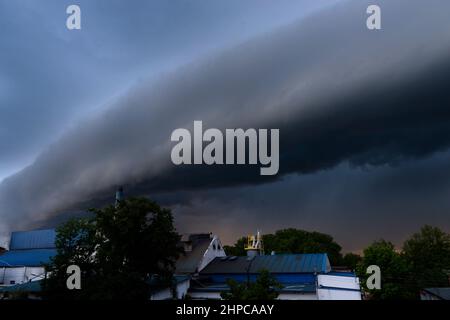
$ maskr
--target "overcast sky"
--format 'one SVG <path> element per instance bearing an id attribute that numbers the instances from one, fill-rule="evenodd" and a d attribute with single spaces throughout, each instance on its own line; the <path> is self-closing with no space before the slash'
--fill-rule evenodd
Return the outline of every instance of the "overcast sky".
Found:
<path id="1" fill-rule="evenodd" d="M 294 227 L 330 233 L 347 251 L 360 249 L 375 239 L 385 238 L 398 244 L 427 222 L 450 232 L 449 162 L 450 158 L 450 96 L 447 86 L 450 79 L 450 22 L 448 18 L 450 3 L 436 0 L 424 6 L 425 1 L 227 0 L 77 1 L 82 10 L 82 30 L 66 30 L 66 8 L 72 1 L 0 1 L 0 182 L 0 231 L 5 236 L 12 230 L 54 225 L 69 210 L 84 209 L 87 203 L 103 203 L 119 184 L 130 194 L 148 195 L 173 209 L 180 232 L 217 232 L 228 244 L 239 236 L 260 229 L 265 233 L 281 228 Z M 194 120 L 203 120 L 207 127 L 228 128 L 280 128 L 280 173 L 274 177 L 259 176 L 259 166 L 221 167 L 175 167 L 170 161 L 170 132 L 179 127 L 191 128 Z M 366 7 L 374 2 L 382 7 L 382 31 L 369 31 L 366 27 Z"/>

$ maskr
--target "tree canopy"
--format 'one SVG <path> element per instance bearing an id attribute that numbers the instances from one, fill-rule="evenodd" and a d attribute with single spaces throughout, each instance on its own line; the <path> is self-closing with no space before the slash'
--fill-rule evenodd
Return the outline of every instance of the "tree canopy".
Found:
<path id="1" fill-rule="evenodd" d="M 348 253 L 344 255 L 342 259 L 342 265 L 347 267 L 354 271 L 357 267 L 360 262 L 362 261 L 362 257 L 360 255 L 353 253 Z"/>
<path id="2" fill-rule="evenodd" d="M 412 235 L 403 245 L 403 254 L 410 268 L 411 278 L 415 280 L 416 288 L 420 290 L 427 287 L 440 287 L 449 285 L 450 261 L 450 235 L 444 232 L 438 228 L 426 225 L 419 232 Z"/>
<path id="3" fill-rule="evenodd" d="M 317 232 L 312 232 L 291 228 L 276 231 L 274 234 L 266 234 L 262 236 L 265 252 L 270 254 L 273 251 L 277 253 L 327 253 L 331 263 L 337 265 L 342 263 L 341 246 L 335 242 L 332 236 Z M 246 242 L 246 238 L 242 237 L 232 246 L 225 246 L 226 254 L 239 256 L 247 254 L 244 249 Z"/>
<path id="4" fill-rule="evenodd" d="M 407 263 L 401 254 L 395 250 L 395 246 L 390 242 L 384 240 L 380 240 L 372 243 L 371 245 L 364 249 L 363 258 L 357 268 L 361 283 L 365 289 L 369 294 L 371 299 L 378 300 L 401 299 L 407 299 L 414 298 L 410 291 L 410 284 L 407 277 L 409 270 Z M 370 274 L 366 274 L 366 270 L 371 265 L 377 265 L 381 271 L 381 289 L 375 289 L 369 290 L 366 286 L 366 282 Z"/>
<path id="5" fill-rule="evenodd" d="M 240 283 L 233 279 L 229 279 L 227 283 L 230 289 L 229 292 L 225 291 L 221 293 L 221 297 L 226 300 L 253 300 L 262 301 L 275 300 L 278 296 L 277 290 L 282 288 L 281 284 L 277 282 L 275 278 L 266 270 L 260 270 L 259 274 L 255 282 L 246 282 Z"/>
<path id="6" fill-rule="evenodd" d="M 369 265 L 378 265 L 381 270 L 381 290 L 368 290 L 371 299 L 418 299 L 420 290 L 429 287 L 444 287 L 449 285 L 450 251 L 450 235 L 435 227 L 428 226 L 424 226 L 419 232 L 412 235 L 409 239 L 405 241 L 402 250 L 396 250 L 393 244 L 383 240 L 375 242 L 364 250 L 364 255 L 358 267 L 358 273 L 364 288 L 368 276 L 365 271 Z"/>
<path id="7" fill-rule="evenodd" d="M 145 198 L 133 198 L 119 202 L 119 206 L 109 206 L 102 209 L 92 209 L 93 218 L 71 220 L 57 229 L 57 237 L 56 241 L 57 253 L 48 267 L 50 275 L 44 284 L 44 296 L 48 298 L 87 299 L 147 299 L 149 292 L 149 280 L 151 276 L 157 274 L 162 279 L 171 280 L 175 262 L 181 250 L 178 245 L 180 238 L 173 225 L 173 218 L 170 211 Z M 67 276 L 66 271 L 68 266 L 74 264 L 80 267 L 82 275 L 82 290 L 67 290 L 66 285 Z"/>

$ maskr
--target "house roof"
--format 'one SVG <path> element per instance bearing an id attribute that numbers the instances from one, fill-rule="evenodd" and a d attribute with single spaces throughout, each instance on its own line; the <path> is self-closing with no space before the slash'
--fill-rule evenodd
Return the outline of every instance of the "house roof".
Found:
<path id="1" fill-rule="evenodd" d="M 200 241 L 207 239 L 211 240 L 212 238 L 210 233 L 193 233 L 189 234 L 183 234 L 181 237 L 181 242 L 187 244 L 191 244 L 194 246 Z"/>
<path id="2" fill-rule="evenodd" d="M 55 243 L 56 233 L 54 229 L 47 229 L 43 230 L 24 231 L 16 232 L 12 232 L 11 237 L 9 248 L 11 250 L 17 250 L 40 249 L 46 249 L 55 248 Z"/>
<path id="3" fill-rule="evenodd" d="M 446 287 L 448 288 L 427 288 L 423 290 L 427 292 L 433 295 L 443 300 L 450 300 L 450 287 Z"/>
<path id="4" fill-rule="evenodd" d="M 0 256 L 0 267 L 24 267 L 22 266 L 31 267 L 41 266 L 49 262 L 50 262 L 50 258 L 56 255 L 56 249 L 32 249 L 30 250 L 18 250 L 10 251 L 6 252 Z"/>
<path id="5" fill-rule="evenodd" d="M 244 256 L 236 257 L 230 257 L 216 258 L 207 266 L 201 272 L 202 275 L 218 274 L 230 274 L 257 273 L 263 269 L 267 270 L 272 273 L 325 273 L 330 271 L 331 269 L 327 254 L 323 253 L 324 254 L 291 254 L 269 255 L 256 256 L 252 259 Z"/>
<path id="6" fill-rule="evenodd" d="M 208 238 L 197 239 L 193 245 L 192 251 L 186 252 L 179 257 L 176 263 L 176 273 L 182 273 L 180 274 L 189 273 L 195 273 L 200 262 L 212 239 Z"/>

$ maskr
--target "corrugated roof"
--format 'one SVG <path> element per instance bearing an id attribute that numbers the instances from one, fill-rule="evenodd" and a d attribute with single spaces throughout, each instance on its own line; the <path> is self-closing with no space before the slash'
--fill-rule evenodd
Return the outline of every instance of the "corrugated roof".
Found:
<path id="1" fill-rule="evenodd" d="M 50 262 L 50 258 L 56 255 L 56 249 L 34 249 L 30 250 L 21 250 L 9 251 L 0 256 L 0 267 L 17 267 L 21 266 L 32 267 L 41 266 L 46 263 Z"/>
<path id="2" fill-rule="evenodd" d="M 47 229 L 43 230 L 25 231 L 15 232 L 11 233 L 10 250 L 19 250 L 38 249 L 42 249 L 55 248 L 56 233 L 54 229 Z"/>
<path id="3" fill-rule="evenodd" d="M 198 239 L 195 245 L 191 251 L 184 254 L 180 256 L 176 263 L 176 273 L 195 273 L 200 262 L 211 241 L 210 237 L 203 239 Z"/>
<path id="4" fill-rule="evenodd" d="M 201 274 L 218 274 L 257 273 L 263 269 L 267 270 L 272 273 L 325 273 L 330 271 L 330 266 L 327 254 L 282 254 L 278 255 L 271 255 L 257 256 L 252 259 L 244 256 L 225 259 L 223 258 L 216 258 L 207 266 L 202 270 Z"/>

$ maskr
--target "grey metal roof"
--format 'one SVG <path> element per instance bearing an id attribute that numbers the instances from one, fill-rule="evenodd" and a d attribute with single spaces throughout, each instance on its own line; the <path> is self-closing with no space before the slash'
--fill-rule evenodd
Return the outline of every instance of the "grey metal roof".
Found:
<path id="1" fill-rule="evenodd" d="M 10 246 L 9 250 L 17 250 L 40 249 L 46 249 L 55 248 L 55 243 L 56 233 L 54 229 L 47 229 L 43 230 L 26 231 L 16 232 L 12 232 L 11 237 Z"/>
<path id="2" fill-rule="evenodd" d="M 205 239 L 210 239 L 211 241 L 211 234 L 207 233 L 192 233 L 190 234 L 183 234 L 181 237 L 181 242 L 186 243 L 190 243 L 194 245 L 195 246 L 198 241 L 201 241 Z"/>
<path id="3" fill-rule="evenodd" d="M 192 249 L 192 251 L 187 252 L 179 257 L 176 263 L 176 273 L 182 273 L 180 274 L 191 273 L 195 273 L 200 262 L 211 241 L 211 238 L 206 238 L 202 239 L 197 239 L 195 245 Z"/>
<path id="4" fill-rule="evenodd" d="M 223 258 L 216 258 L 207 266 L 202 270 L 201 274 L 229 274 L 252 273 L 257 273 L 263 269 L 267 270 L 272 273 L 323 273 L 331 271 L 330 265 L 327 254 L 291 254 L 269 255 L 257 256 L 252 259 L 244 256 Z"/>

